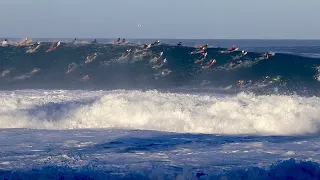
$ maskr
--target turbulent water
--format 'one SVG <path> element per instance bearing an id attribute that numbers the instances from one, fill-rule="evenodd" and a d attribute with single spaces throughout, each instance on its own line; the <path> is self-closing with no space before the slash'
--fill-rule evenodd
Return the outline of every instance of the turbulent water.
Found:
<path id="1" fill-rule="evenodd" d="M 140 43 L 151 40 L 132 40 L 128 44 L 117 45 L 98 40 L 100 44 L 78 43 L 63 43 L 51 52 L 46 52 L 53 43 L 45 40 L 35 52 L 28 53 L 29 46 L 0 46 L 0 153 L 0 179 L 320 179 L 320 140 L 318 136 L 320 132 L 320 41 L 259 41 L 241 40 L 234 43 L 240 47 L 239 51 L 228 53 L 220 53 L 232 45 L 231 40 L 183 40 L 184 46 L 176 46 L 177 40 L 163 40 L 163 44 L 144 49 Z M 212 46 L 207 49 L 208 56 L 200 63 L 194 63 L 202 54 L 189 54 L 199 46 L 208 43 Z M 262 59 L 263 53 L 269 51 L 276 53 L 267 59 Z M 211 59 L 217 60 L 212 66 L 203 69 Z M 241 50 L 249 51 L 245 56 L 241 57 Z"/>

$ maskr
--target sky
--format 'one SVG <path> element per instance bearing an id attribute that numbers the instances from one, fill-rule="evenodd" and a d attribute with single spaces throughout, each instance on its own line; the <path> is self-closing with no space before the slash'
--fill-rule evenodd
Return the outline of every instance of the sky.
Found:
<path id="1" fill-rule="evenodd" d="M 15 38 L 21 37 L 48 38 L 114 38 L 118 37 L 129 38 L 160 38 L 189 39 L 320 39 L 320 0 L 199 0 L 0 0 L 0 37 Z"/>

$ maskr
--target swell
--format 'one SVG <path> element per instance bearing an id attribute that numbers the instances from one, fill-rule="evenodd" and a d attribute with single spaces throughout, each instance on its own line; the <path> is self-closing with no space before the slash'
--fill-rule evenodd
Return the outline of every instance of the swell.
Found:
<path id="1" fill-rule="evenodd" d="M 277 53 L 276 55 L 266 60 L 257 61 L 256 59 L 262 57 L 261 53 L 250 52 L 242 58 L 235 59 L 235 57 L 241 53 L 240 51 L 224 54 L 220 53 L 221 48 L 207 48 L 208 56 L 202 63 L 193 63 L 201 54 L 191 55 L 190 52 L 196 49 L 191 47 L 164 45 L 154 46 L 147 50 L 143 51 L 141 46 L 132 44 L 124 45 L 115 45 L 107 44 L 99 45 L 85 44 L 79 45 L 63 44 L 51 52 L 44 52 L 50 47 L 51 43 L 43 43 L 39 49 L 33 53 L 26 53 L 27 47 L 18 47 L 12 46 L 4 47 L 0 47 L 0 68 L 1 72 L 0 85 L 0 89 L 22 89 L 26 88 L 39 89 L 88 89 L 93 88 L 97 89 L 138 88 L 175 88 L 179 87 L 196 88 L 215 88 L 231 92 L 247 90 L 266 93 L 269 92 L 292 92 L 316 94 L 319 87 L 320 71 L 316 67 L 320 67 L 320 63 L 319 59 L 295 55 Z M 154 63 L 149 60 L 160 56 L 160 52 L 163 52 L 163 56 L 159 60 L 166 58 L 168 62 L 158 68 L 154 68 Z M 213 58 L 218 61 L 209 68 L 205 69 L 200 68 Z M 96 53 L 96 58 L 86 64 L 87 57 Z M 132 49 L 127 58 L 123 56 L 127 49 Z M 230 68 L 231 63 L 239 63 Z M 69 67 L 70 72 L 67 72 Z"/>

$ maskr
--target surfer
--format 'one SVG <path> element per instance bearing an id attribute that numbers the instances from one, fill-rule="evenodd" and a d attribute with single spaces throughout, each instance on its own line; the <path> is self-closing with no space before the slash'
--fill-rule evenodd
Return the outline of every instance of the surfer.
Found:
<path id="1" fill-rule="evenodd" d="M 239 61 L 233 62 L 230 63 L 228 69 L 226 70 L 230 70 L 236 67 L 237 66 L 238 66 L 243 63 L 240 59 Z"/>
<path id="2" fill-rule="evenodd" d="M 200 56 L 200 60 L 205 58 L 207 56 L 207 52 L 203 52 L 201 58 Z"/>
<path id="3" fill-rule="evenodd" d="M 202 56 L 193 63 L 197 63 L 202 61 L 206 58 L 207 54 L 207 52 L 202 52 L 201 55 Z"/>
<path id="4" fill-rule="evenodd" d="M 67 73 L 67 74 L 71 72 L 75 69 L 76 65 L 74 62 L 68 65 L 68 69 L 66 73 Z"/>
<path id="5" fill-rule="evenodd" d="M 50 47 L 55 48 L 58 46 L 59 42 L 54 42 L 52 46 Z"/>
<path id="6" fill-rule="evenodd" d="M 226 50 L 224 51 L 220 51 L 220 53 L 230 53 L 238 50 L 239 48 L 234 45 L 232 45 L 231 49 Z"/>
<path id="7" fill-rule="evenodd" d="M 77 38 L 75 38 L 72 43 L 73 44 L 75 44 L 77 40 Z"/>
<path id="8" fill-rule="evenodd" d="M 122 43 L 124 43 L 125 45 L 126 41 L 125 38 L 124 40 L 123 38 Z"/>
<path id="9" fill-rule="evenodd" d="M 232 45 L 231 49 L 227 51 L 231 52 L 235 51 L 237 48 L 236 49 L 235 45 Z"/>
<path id="10" fill-rule="evenodd" d="M 196 50 L 190 53 L 190 54 L 194 54 L 203 53 L 208 46 L 208 44 L 204 44 L 206 45 L 201 46 Z"/>
<path id="11" fill-rule="evenodd" d="M 163 52 L 160 52 L 159 56 L 157 57 L 153 57 L 155 58 L 151 59 L 151 62 L 155 62 L 154 63 L 158 62 L 159 59 L 163 56 Z"/>
<path id="12" fill-rule="evenodd" d="M 242 53 L 234 57 L 231 58 L 234 60 L 236 60 L 241 58 L 245 56 L 246 54 L 247 56 L 247 52 L 243 50 L 240 52 Z"/>
<path id="13" fill-rule="evenodd" d="M 30 49 L 33 49 L 40 45 L 40 42 L 37 42 L 33 44 L 30 46 Z"/>
<path id="14" fill-rule="evenodd" d="M 39 72 L 41 70 L 39 68 L 35 68 L 29 73 L 32 74 Z"/>
<path id="15" fill-rule="evenodd" d="M 214 59 L 212 59 L 208 61 L 206 66 L 202 66 L 202 69 L 205 69 L 210 67 L 217 61 Z"/>
<path id="16" fill-rule="evenodd" d="M 147 44 L 144 44 L 143 48 L 146 49 L 150 48 L 151 46 L 151 44 L 149 43 L 145 43 Z"/>
<path id="17" fill-rule="evenodd" d="M 130 54 L 131 50 L 132 49 L 127 49 L 124 55 L 122 56 L 126 57 Z"/>
<path id="18" fill-rule="evenodd" d="M 98 44 L 96 39 L 93 39 L 95 40 L 90 43 L 92 44 Z"/>
<path id="19" fill-rule="evenodd" d="M 6 38 L 2 43 L 2 45 L 8 45 L 8 42 Z"/>
<path id="20" fill-rule="evenodd" d="M 155 41 L 153 44 L 150 45 L 159 45 L 160 44 L 160 40 Z"/>
<path id="21" fill-rule="evenodd" d="M 269 51 L 265 53 L 264 52 L 263 57 L 264 59 L 268 59 L 269 57 L 273 56 L 273 53 Z"/>
<path id="22" fill-rule="evenodd" d="M 245 81 L 243 80 L 239 80 L 238 79 L 237 84 L 240 88 L 245 88 L 243 87 L 248 86 L 252 84 L 252 80 Z"/>
<path id="23" fill-rule="evenodd" d="M 17 46 L 19 46 L 26 45 L 28 42 L 28 38 L 26 37 L 23 41 L 17 44 Z"/>
<path id="24" fill-rule="evenodd" d="M 83 76 L 82 80 L 84 81 L 89 80 L 89 75 L 84 75 L 86 76 Z"/>
<path id="25" fill-rule="evenodd" d="M 266 60 L 270 58 L 270 57 L 276 55 L 272 52 L 269 51 L 265 53 L 260 57 L 259 58 L 255 58 L 256 61 Z"/>
<path id="26" fill-rule="evenodd" d="M 161 67 L 166 63 L 167 63 L 167 59 L 165 58 L 162 60 L 160 60 L 158 59 L 155 64 L 152 68 L 157 69 Z"/>
<path id="27" fill-rule="evenodd" d="M 200 45 L 199 50 L 205 50 L 208 46 L 208 44 L 203 45 L 205 46 L 201 46 Z"/>
<path id="28" fill-rule="evenodd" d="M 161 66 L 167 62 L 167 59 L 165 57 L 164 59 L 159 61 L 158 59 L 157 63 L 160 65 L 158 66 Z"/>
<path id="29" fill-rule="evenodd" d="M 182 42 L 180 42 L 176 45 L 178 46 L 182 46 Z"/>
<path id="30" fill-rule="evenodd" d="M 119 39 L 115 42 L 120 43 L 121 39 L 122 38 L 117 38 Z"/>
<path id="31" fill-rule="evenodd" d="M 56 42 L 55 42 L 51 45 L 53 46 L 49 46 L 51 47 L 45 52 L 49 52 L 54 50 L 60 45 L 60 41 Z"/>

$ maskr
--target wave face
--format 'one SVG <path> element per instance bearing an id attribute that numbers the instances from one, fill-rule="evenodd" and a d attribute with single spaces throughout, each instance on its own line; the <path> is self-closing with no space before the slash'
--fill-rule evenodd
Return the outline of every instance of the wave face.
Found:
<path id="1" fill-rule="evenodd" d="M 44 129 L 78 129 L 97 128 L 154 130 L 170 132 L 185 133 L 228 134 L 248 134 L 271 135 L 294 135 L 317 134 L 320 132 L 320 114 L 319 110 L 320 104 L 320 99 L 317 97 L 305 97 L 280 95 L 264 96 L 256 96 L 252 94 L 241 93 L 236 96 L 219 97 L 203 95 L 193 95 L 170 93 L 163 93 L 155 91 L 149 91 L 145 92 L 137 91 L 125 91 L 99 92 L 80 91 L 24 91 L 1 93 L 0 124 L 0 128 L 21 128 Z"/>
<path id="2" fill-rule="evenodd" d="M 203 62 L 193 63 L 201 54 L 191 55 L 195 48 L 182 46 L 162 45 L 154 46 L 142 52 L 142 46 L 131 44 L 123 45 L 101 44 L 97 45 L 87 44 L 73 45 L 64 43 L 52 52 L 46 52 L 52 43 L 43 43 L 34 53 L 26 53 L 29 47 L 18 47 L 12 46 L 0 47 L 0 71 L 0 89 L 21 89 L 25 88 L 38 89 L 114 89 L 123 88 L 127 89 L 134 88 L 180 88 L 217 89 L 227 92 L 235 92 L 246 90 L 263 93 L 282 93 L 318 94 L 320 75 L 320 60 L 313 57 L 306 57 L 298 55 L 278 53 L 266 60 L 255 60 L 261 57 L 261 53 L 250 52 L 242 58 L 236 57 L 242 52 L 220 53 L 221 48 L 207 48 L 208 56 Z M 166 57 L 167 63 L 160 67 L 155 67 L 156 63 L 150 61 L 159 57 L 158 63 Z M 217 62 L 210 67 L 205 69 L 201 68 L 213 57 Z M 127 49 L 132 49 L 127 57 L 123 55 Z M 164 53 L 160 58 L 160 52 Z M 240 85 L 238 80 L 243 81 Z"/>

